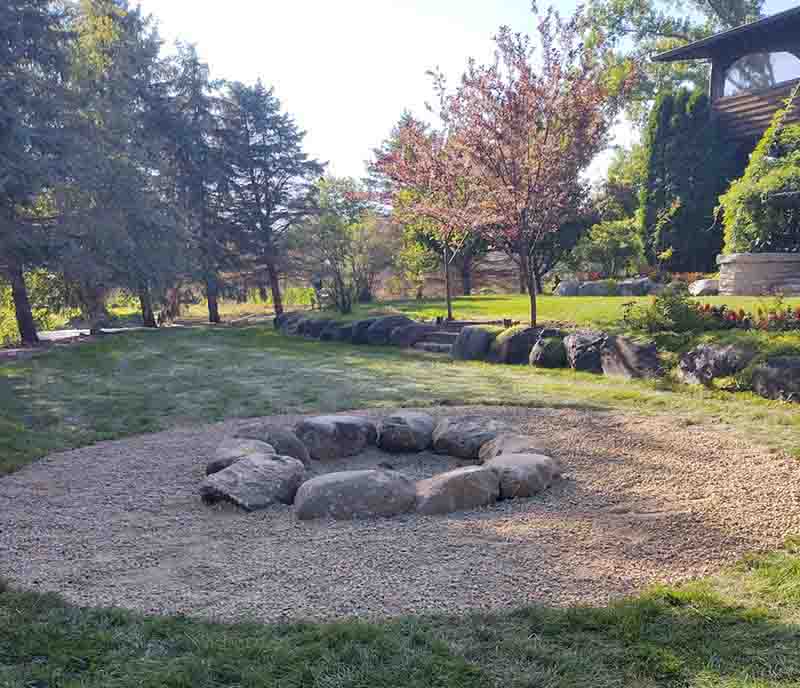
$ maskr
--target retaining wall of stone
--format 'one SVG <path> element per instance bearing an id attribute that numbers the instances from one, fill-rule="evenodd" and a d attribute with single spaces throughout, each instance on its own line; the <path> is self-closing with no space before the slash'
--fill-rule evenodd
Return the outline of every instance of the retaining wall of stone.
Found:
<path id="1" fill-rule="evenodd" d="M 721 295 L 753 295 L 757 296 L 781 293 L 787 295 L 800 294 L 800 253 L 737 253 L 739 254 L 722 255 L 717 258 L 720 269 L 719 287 Z"/>

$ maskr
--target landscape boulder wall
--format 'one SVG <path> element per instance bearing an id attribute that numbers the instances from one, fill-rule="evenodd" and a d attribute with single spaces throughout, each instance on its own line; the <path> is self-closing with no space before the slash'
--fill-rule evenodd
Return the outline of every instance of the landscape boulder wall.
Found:
<path id="1" fill-rule="evenodd" d="M 616 287 L 613 282 L 605 280 L 599 281 L 591 281 L 582 283 L 579 288 L 578 293 L 579 296 L 611 296 L 617 293 Z"/>
<path id="2" fill-rule="evenodd" d="M 568 296 L 573 297 L 578 295 L 581 283 L 573 280 L 564 281 L 559 284 L 556 289 L 556 295 L 561 296 Z"/>
<path id="3" fill-rule="evenodd" d="M 311 458 L 317 460 L 330 460 L 352 456 L 359 453 L 369 445 L 375 445 L 377 438 L 377 428 L 371 420 L 358 416 L 333 415 L 313 417 L 300 421 L 295 428 L 295 433 L 308 450 Z"/>
<path id="4" fill-rule="evenodd" d="M 752 389 L 760 396 L 771 399 L 796 402 L 800 402 L 800 356 L 775 356 L 761 364 L 754 366 L 752 373 Z"/>
<path id="5" fill-rule="evenodd" d="M 267 425 L 262 422 L 255 421 L 247 424 L 236 432 L 235 437 L 244 439 L 259 440 L 274 448 L 274 453 L 295 458 L 307 466 L 310 462 L 310 455 L 307 448 L 294 432 L 288 429 Z"/>
<path id="6" fill-rule="evenodd" d="M 389 344 L 390 337 L 393 330 L 399 327 L 414 324 L 412 320 L 406 316 L 400 315 L 395 316 L 387 316 L 378 318 L 367 328 L 365 337 L 368 345 L 385 345 Z"/>
<path id="7" fill-rule="evenodd" d="M 482 445 L 480 449 L 478 458 L 481 463 L 485 463 L 502 454 L 540 454 L 544 452 L 540 442 L 534 438 L 530 436 L 502 433 Z"/>
<path id="8" fill-rule="evenodd" d="M 481 466 L 467 466 L 436 475 L 431 478 L 419 481 L 416 485 L 416 507 L 418 512 L 425 515 L 443 514 L 458 511 L 470 510 L 495 504 L 500 492 L 498 475 L 493 471 Z"/>
<path id="9" fill-rule="evenodd" d="M 304 479 L 304 468 L 302 463 L 294 458 L 275 455 L 267 456 L 258 454 L 241 458 L 229 467 L 206 478 L 200 487 L 200 494 L 204 501 L 211 503 L 224 500 L 232 502 L 249 511 L 264 508 L 275 503 L 291 504 Z"/>
<path id="10" fill-rule="evenodd" d="M 376 321 L 376 318 L 367 318 L 369 319 L 360 320 L 353 323 L 351 327 L 351 343 L 358 345 L 364 345 L 368 344 L 367 337 L 367 333 L 372 324 Z"/>
<path id="11" fill-rule="evenodd" d="M 341 341 L 343 342 L 350 341 L 352 336 L 352 325 L 332 322 L 321 332 L 319 337 L 321 341 Z"/>
<path id="12" fill-rule="evenodd" d="M 477 325 L 471 325 L 463 328 L 459 333 L 453 345 L 451 354 L 453 359 L 460 360 L 485 360 L 497 333 Z"/>
<path id="13" fill-rule="evenodd" d="M 297 517 L 302 520 L 325 518 L 341 520 L 382 516 L 386 517 L 405 513 L 414 509 L 416 498 L 415 483 L 401 473 L 385 470 L 360 470 L 332 473 L 313 478 L 300 486 L 295 498 L 295 509 Z"/>
<path id="14" fill-rule="evenodd" d="M 491 344 L 486 360 L 491 363 L 512 364 L 529 364 L 531 350 L 540 338 L 544 336 L 557 336 L 561 333 L 557 330 L 542 330 L 542 328 L 529 327 L 520 325 L 506 330 L 500 333 Z"/>
<path id="15" fill-rule="evenodd" d="M 303 335 L 310 338 L 319 339 L 322 333 L 326 328 L 333 327 L 339 324 L 329 318 L 308 318 L 303 328 Z"/>
<path id="16" fill-rule="evenodd" d="M 496 473 L 499 479 L 500 497 L 504 499 L 524 498 L 532 496 L 550 487 L 554 479 L 561 475 L 561 468 L 557 461 L 547 456 L 535 454 L 507 454 L 503 453 L 485 463 L 485 467 Z"/>
<path id="17" fill-rule="evenodd" d="M 436 424 L 436 420 L 428 414 L 417 412 L 402 412 L 385 418 L 380 422 L 378 446 L 382 449 L 389 452 L 421 452 L 431 447 L 433 440 L 433 434 Z"/>
<path id="18" fill-rule="evenodd" d="M 800 253 L 784 253 L 767 252 L 763 253 L 739 253 L 718 256 L 717 261 L 720 267 L 719 284 L 719 293 L 723 295 L 767 295 L 779 292 L 785 295 L 800 294 Z"/>
<path id="19" fill-rule="evenodd" d="M 423 340 L 432 333 L 437 331 L 436 326 L 422 323 L 411 323 L 395 327 L 390 333 L 388 343 L 391 345 L 406 348 L 412 347 L 418 342 Z"/>
<path id="20" fill-rule="evenodd" d="M 630 378 L 655 378 L 661 376 L 663 372 L 655 342 L 638 343 L 628 338 L 619 336 L 607 336 L 601 354 L 601 360 L 602 370 L 606 375 L 619 376 Z"/>
<path id="21" fill-rule="evenodd" d="M 277 453 L 274 446 L 261 440 L 249 438 L 227 438 L 220 444 L 215 453 L 215 458 L 208 463 L 205 471 L 207 476 L 220 472 L 245 457 L 253 455 L 271 456 Z"/>
<path id="22" fill-rule="evenodd" d="M 602 352 L 606 338 L 605 333 L 599 332 L 586 331 L 570 334 L 564 340 L 568 366 L 575 370 L 596 373 L 602 373 Z"/>
<path id="23" fill-rule="evenodd" d="M 687 384 L 701 384 L 708 385 L 716 378 L 732 376 L 743 370 L 751 362 L 755 355 L 753 351 L 731 345 L 726 346 L 709 344 L 702 344 L 683 354 L 679 361 L 677 371 L 678 379 Z"/>
<path id="24" fill-rule="evenodd" d="M 567 363 L 567 356 L 563 338 L 561 337 L 541 337 L 535 344 L 530 352 L 529 363 L 533 366 L 547 368 L 559 368 L 566 367 Z"/>
<path id="25" fill-rule="evenodd" d="M 436 427 L 433 434 L 433 447 L 435 452 L 442 454 L 448 454 L 455 457 L 472 461 L 478 461 L 481 447 L 502 432 L 506 431 L 507 427 L 501 422 L 479 416 L 467 416 L 458 418 L 446 418 L 441 420 Z"/>
<path id="26" fill-rule="evenodd" d="M 644 296 L 650 294 L 656 284 L 649 278 L 644 278 L 638 278 L 622 280 L 617 285 L 617 291 L 620 296 Z"/>

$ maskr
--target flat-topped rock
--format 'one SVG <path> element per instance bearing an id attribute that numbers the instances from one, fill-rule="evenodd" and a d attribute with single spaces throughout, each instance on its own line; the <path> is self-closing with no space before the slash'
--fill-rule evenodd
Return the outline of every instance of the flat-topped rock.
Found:
<path id="1" fill-rule="evenodd" d="M 206 475 L 212 475 L 227 468 L 246 456 L 256 455 L 269 456 L 277 453 L 274 446 L 266 442 L 251 438 L 227 438 L 220 444 L 215 453 L 215 458 L 206 465 Z"/>
<path id="2" fill-rule="evenodd" d="M 479 451 L 479 462 L 485 463 L 501 454 L 539 454 L 543 453 L 542 443 L 537 439 L 531 436 L 506 433 L 502 433 L 483 444 Z"/>
<path id="3" fill-rule="evenodd" d="M 416 486 L 416 507 L 418 512 L 425 515 L 442 514 L 475 509 L 494 504 L 499 497 L 499 480 L 496 472 L 481 466 L 468 466 L 449 471 L 418 482 Z"/>
<path id="4" fill-rule="evenodd" d="M 561 476 L 561 468 L 558 462 L 550 457 L 537 454 L 500 454 L 487 462 L 484 466 L 495 472 L 499 480 L 500 498 L 507 499 L 530 497 L 548 488 L 556 478 Z"/>
<path id="5" fill-rule="evenodd" d="M 437 453 L 446 454 L 463 459 L 477 461 L 481 447 L 487 442 L 493 439 L 500 433 L 508 429 L 506 425 L 493 419 L 489 419 L 479 416 L 466 416 L 442 419 L 436 426 L 433 436 L 433 448 Z"/>
<path id="6" fill-rule="evenodd" d="M 385 345 L 389 344 L 391 334 L 393 330 L 399 327 L 415 324 L 411 319 L 403 315 L 395 315 L 393 316 L 385 316 L 377 318 L 367 329 L 365 335 L 366 343 L 370 345 Z"/>
<path id="7" fill-rule="evenodd" d="M 312 459 L 321 460 L 329 460 L 351 456 L 357 454 L 369 445 L 375 445 L 377 438 L 377 429 L 374 422 L 364 417 L 343 415 L 329 415 L 309 418 L 299 422 L 295 428 L 295 433 L 306 447 Z"/>
<path id="8" fill-rule="evenodd" d="M 477 325 L 472 325 L 464 327 L 459 333 L 458 336 L 452 346 L 452 358 L 459 360 L 483 360 L 487 357 L 492 343 L 497 335 L 497 333 Z"/>
<path id="9" fill-rule="evenodd" d="M 331 473 L 316 477 L 302 484 L 295 497 L 295 511 L 298 518 L 302 520 L 329 518 L 340 520 L 375 517 L 387 517 L 409 512 L 415 507 L 416 491 L 413 481 L 399 473 L 389 470 L 359 470 Z"/>
<path id="10" fill-rule="evenodd" d="M 431 447 L 433 440 L 433 433 L 437 421 L 429 414 L 417 412 L 401 412 L 385 418 L 380 423 L 378 444 L 381 449 L 391 452 L 421 452 Z"/>
<path id="11" fill-rule="evenodd" d="M 275 455 L 269 456 L 259 454 L 242 457 L 230 466 L 206 478 L 200 487 L 200 496 L 207 502 L 229 501 L 249 511 L 265 508 L 274 503 L 291 504 L 298 489 L 303 482 L 304 468 L 301 462 L 292 458 Z"/>
<path id="12" fill-rule="evenodd" d="M 310 461 L 310 455 L 308 449 L 292 430 L 267 424 L 258 421 L 254 421 L 246 424 L 237 431 L 235 437 L 250 440 L 259 440 L 274 448 L 274 453 L 284 456 L 288 456 L 299 460 L 306 466 Z"/>

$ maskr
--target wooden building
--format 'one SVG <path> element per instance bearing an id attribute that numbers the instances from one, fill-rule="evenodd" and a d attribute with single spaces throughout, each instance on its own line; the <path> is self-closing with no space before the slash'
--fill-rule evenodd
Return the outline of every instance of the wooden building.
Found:
<path id="1" fill-rule="evenodd" d="M 776 111 L 782 107 L 792 91 L 800 82 L 800 6 L 752 23 L 744 25 L 657 55 L 653 59 L 660 62 L 703 60 L 711 62 L 710 95 L 714 116 L 719 117 L 732 142 L 751 147 L 761 136 L 769 125 Z M 792 118 L 800 122 L 800 106 L 794 110 Z"/>

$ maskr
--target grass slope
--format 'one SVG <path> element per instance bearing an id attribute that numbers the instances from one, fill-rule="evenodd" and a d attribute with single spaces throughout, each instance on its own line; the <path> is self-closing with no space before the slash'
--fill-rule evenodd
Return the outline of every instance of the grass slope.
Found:
<path id="1" fill-rule="evenodd" d="M 505 614 L 397 619 L 380 624 L 349 622 L 332 624 L 256 625 L 220 625 L 182 618 L 148 618 L 116 610 L 76 609 L 55 596 L 0 591 L 0 686 L 35 686 L 39 688 L 222 688 L 482 688 L 488 686 L 519 688 L 584 688 L 696 686 L 706 688 L 786 688 L 800 684 L 800 549 L 796 544 L 785 551 L 749 561 L 723 577 L 675 588 L 659 588 L 602 608 L 545 609 L 528 608 Z"/>
<path id="2" fill-rule="evenodd" d="M 770 446 L 794 452 L 800 447 L 800 410 L 794 405 L 766 401 L 749 394 L 733 394 L 661 382 L 637 382 L 562 370 L 456 362 L 444 358 L 385 347 L 362 347 L 282 337 L 265 325 L 243 328 L 173 329 L 108 336 L 96 342 L 51 351 L 34 358 L 0 365 L 0 474 L 14 470 L 48 452 L 126 436 L 235 417 L 251 417 L 283 413 L 345 410 L 358 407 L 480 403 L 634 409 L 642 413 L 671 413 L 681 423 L 708 423 L 744 432 Z"/>

